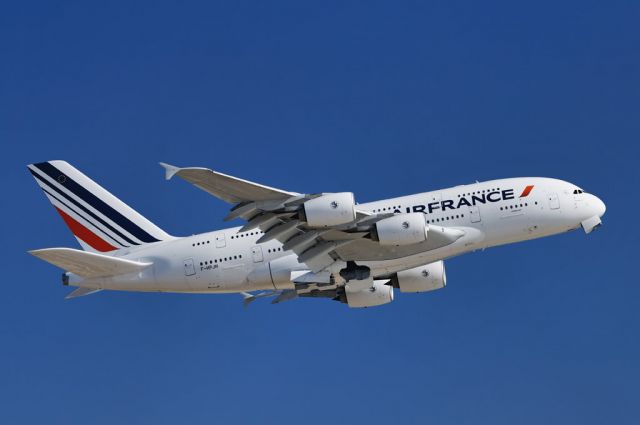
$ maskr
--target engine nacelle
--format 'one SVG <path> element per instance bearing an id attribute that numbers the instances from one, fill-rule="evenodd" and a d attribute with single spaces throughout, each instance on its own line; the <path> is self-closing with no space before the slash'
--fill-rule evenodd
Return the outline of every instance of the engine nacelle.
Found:
<path id="1" fill-rule="evenodd" d="M 337 193 L 325 194 L 316 198 L 304 202 L 301 217 L 310 227 L 325 227 L 336 226 L 353 222 L 356 218 L 355 202 L 353 193 L 349 192 Z"/>
<path id="2" fill-rule="evenodd" d="M 391 282 L 394 287 L 399 288 L 401 292 L 425 292 L 440 289 L 446 286 L 446 273 L 443 261 L 438 261 L 433 263 L 399 272 L 391 278 Z"/>
<path id="3" fill-rule="evenodd" d="M 424 213 L 408 213 L 406 214 L 398 214 L 381 220 L 376 223 L 372 236 L 373 239 L 379 241 L 380 245 L 407 245 L 414 244 L 426 241 L 428 229 Z"/>
<path id="4" fill-rule="evenodd" d="M 393 287 L 385 284 L 386 281 L 374 281 L 372 286 L 355 292 L 345 291 L 346 298 L 348 306 L 352 308 L 372 307 L 390 303 L 394 298 L 394 292 Z"/>

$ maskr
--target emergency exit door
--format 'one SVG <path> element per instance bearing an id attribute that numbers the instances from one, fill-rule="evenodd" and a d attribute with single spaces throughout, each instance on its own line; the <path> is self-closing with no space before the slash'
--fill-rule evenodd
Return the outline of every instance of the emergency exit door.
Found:
<path id="1" fill-rule="evenodd" d="M 251 249 L 253 260 L 254 263 L 263 261 L 263 255 L 262 250 L 260 246 L 255 246 L 251 248 Z"/>
<path id="2" fill-rule="evenodd" d="M 560 208 L 559 199 L 557 193 L 549 193 L 548 196 L 549 208 L 553 210 L 554 209 L 558 209 Z"/>
<path id="3" fill-rule="evenodd" d="M 189 258 L 184 260 L 184 270 L 185 276 L 190 276 L 195 275 L 196 271 L 195 270 L 194 262 L 192 258 Z"/>
<path id="4" fill-rule="evenodd" d="M 479 210 L 478 206 L 473 206 L 469 208 L 470 221 L 473 223 L 477 223 L 481 221 L 480 211 Z"/>

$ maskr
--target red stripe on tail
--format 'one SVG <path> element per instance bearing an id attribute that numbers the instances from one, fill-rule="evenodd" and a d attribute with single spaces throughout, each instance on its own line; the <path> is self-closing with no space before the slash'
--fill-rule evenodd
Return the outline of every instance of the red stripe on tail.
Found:
<path id="1" fill-rule="evenodd" d="M 56 209 L 74 235 L 98 251 L 105 252 L 116 250 L 117 249 L 91 231 L 63 211 L 56 207 Z"/>
<path id="2" fill-rule="evenodd" d="M 534 185 L 528 185 L 530 186 L 526 186 L 526 187 L 520 196 L 520 197 L 524 197 L 528 196 L 534 187 Z"/>

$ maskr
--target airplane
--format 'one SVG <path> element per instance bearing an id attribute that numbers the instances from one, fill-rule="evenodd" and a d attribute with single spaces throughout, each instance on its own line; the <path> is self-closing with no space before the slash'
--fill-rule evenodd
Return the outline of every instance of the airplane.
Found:
<path id="1" fill-rule="evenodd" d="M 260 298 L 271 297 L 274 304 L 300 297 L 329 298 L 356 308 L 379 306 L 394 301 L 394 288 L 404 293 L 428 292 L 446 287 L 445 259 L 491 247 L 544 237 L 582 228 L 587 234 L 601 226 L 606 207 L 599 198 L 568 182 L 551 178 L 529 177 L 499 179 L 366 203 L 356 203 L 352 192 L 305 194 L 278 189 L 199 167 L 182 168 L 162 163 L 167 180 L 178 177 L 233 206 L 224 220 L 243 219 L 245 225 L 184 237 L 171 236 L 65 161 L 57 160 L 27 165 L 29 170 L 83 249 L 51 248 L 28 251 L 33 255 L 63 269 L 62 284 L 77 288 L 66 297 L 74 298 L 105 290 L 207 294 L 212 293 L 239 293 L 245 306 Z"/>

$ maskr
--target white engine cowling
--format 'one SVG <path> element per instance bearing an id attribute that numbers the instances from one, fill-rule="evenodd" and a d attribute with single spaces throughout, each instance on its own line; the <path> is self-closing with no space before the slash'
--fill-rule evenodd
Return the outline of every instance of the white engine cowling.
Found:
<path id="1" fill-rule="evenodd" d="M 349 307 L 354 308 L 370 307 L 377 306 L 389 303 L 394 299 L 393 287 L 384 283 L 389 281 L 374 281 L 372 286 L 370 288 L 366 288 L 356 292 L 346 291 L 347 303 Z"/>
<path id="2" fill-rule="evenodd" d="M 311 227 L 327 227 L 340 225 L 350 223 L 356 219 L 355 201 L 353 193 L 349 192 L 337 193 L 325 194 L 307 201 L 303 204 L 304 220 Z"/>
<path id="3" fill-rule="evenodd" d="M 446 286 L 446 273 L 443 261 L 438 261 L 433 263 L 399 272 L 392 278 L 391 282 L 393 286 L 399 288 L 401 292 L 425 292 L 440 289 Z"/>
<path id="4" fill-rule="evenodd" d="M 427 233 L 428 229 L 424 213 L 408 213 L 406 214 L 398 214 L 378 221 L 375 225 L 375 232 L 374 239 L 378 240 L 381 245 L 408 245 L 423 242 L 427 239 Z"/>

